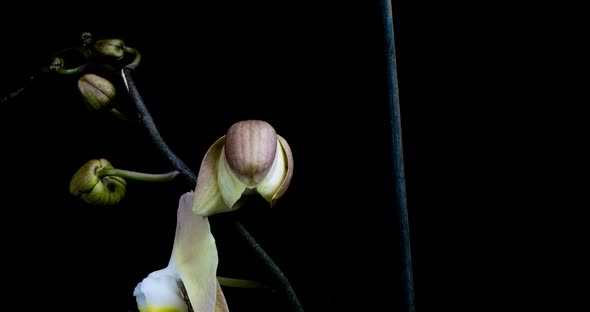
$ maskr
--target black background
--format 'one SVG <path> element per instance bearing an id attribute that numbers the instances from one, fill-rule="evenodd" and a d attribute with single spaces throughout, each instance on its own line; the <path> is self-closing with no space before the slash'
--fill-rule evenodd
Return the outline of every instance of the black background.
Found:
<path id="1" fill-rule="evenodd" d="M 237 120 L 265 119 L 290 143 L 295 159 L 295 172 L 290 189 L 273 210 L 256 202 L 235 213 L 286 273 L 307 311 L 396 311 L 403 308 L 400 286 L 399 237 L 392 185 L 389 116 L 386 93 L 382 14 L 378 2 L 303 1 L 295 3 L 212 5 L 196 4 L 196 8 L 158 7 L 159 15 L 141 15 L 128 8 L 94 8 L 92 24 L 58 26 L 50 22 L 30 30 L 3 28 L 2 96 L 20 86 L 58 49 L 76 44 L 81 31 L 90 31 L 98 38 L 119 38 L 142 53 L 143 59 L 133 77 L 167 144 L 196 172 L 207 148 Z M 34 309 L 54 305 L 63 311 L 93 310 L 126 311 L 134 308 L 133 288 L 145 275 L 168 264 L 174 232 L 176 207 L 179 195 L 190 190 L 176 182 L 166 185 L 130 181 L 127 197 L 118 207 L 93 208 L 68 195 L 69 177 L 88 159 L 107 157 L 118 168 L 149 172 L 164 172 L 171 169 L 139 126 L 85 110 L 75 87 L 76 77 L 55 76 L 32 85 L 22 95 L 2 106 L 3 168 L 8 186 L 4 186 L 6 212 L 2 235 L 6 273 L 15 300 Z M 474 35 L 462 38 L 471 44 L 451 41 L 454 29 L 443 16 L 431 21 L 438 8 L 424 7 L 393 1 L 393 9 L 416 302 L 417 309 L 472 309 L 501 302 L 515 296 L 510 282 L 501 279 L 513 254 L 527 245 L 503 244 L 503 230 L 494 227 L 499 216 L 496 204 L 515 205 L 506 194 L 520 189 L 497 190 L 481 176 L 498 176 L 503 158 L 515 156 L 498 149 L 503 128 L 496 125 L 494 115 L 504 107 L 493 91 L 508 87 L 502 81 L 490 86 L 483 76 L 497 65 L 493 58 L 478 59 L 478 51 L 489 48 Z M 210 218 L 220 253 L 220 275 L 268 279 L 265 269 L 219 216 Z M 226 289 L 231 311 L 286 311 L 283 298 L 275 293 Z M 501 280 L 503 290 L 488 291 L 489 280 Z M 130 109 L 123 96 L 119 104 Z M 481 129 L 475 137 L 466 134 Z M 452 75 L 463 77 L 449 81 Z"/>

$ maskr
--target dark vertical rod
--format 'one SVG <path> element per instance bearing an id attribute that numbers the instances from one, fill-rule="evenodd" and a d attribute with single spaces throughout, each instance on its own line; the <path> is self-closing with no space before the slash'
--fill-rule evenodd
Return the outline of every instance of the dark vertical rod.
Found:
<path id="1" fill-rule="evenodd" d="M 392 9 L 391 0 L 381 0 L 381 7 L 383 20 L 385 45 L 387 90 L 387 100 L 389 104 L 391 129 L 393 172 L 394 185 L 397 202 L 396 203 L 400 227 L 400 236 L 401 256 L 402 260 L 401 267 L 402 288 L 405 311 L 411 312 L 415 311 L 414 300 L 414 293 L 409 230 L 409 225 L 404 171 L 400 113 L 396 67 L 393 25 Z"/>

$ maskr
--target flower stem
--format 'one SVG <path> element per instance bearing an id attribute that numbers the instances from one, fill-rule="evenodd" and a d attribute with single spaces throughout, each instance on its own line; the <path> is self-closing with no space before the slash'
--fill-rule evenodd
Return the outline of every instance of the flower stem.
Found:
<path id="1" fill-rule="evenodd" d="M 161 152 L 177 170 L 184 174 L 187 183 L 192 188 L 196 186 L 197 177 L 175 153 L 170 149 L 161 136 L 151 116 L 136 87 L 131 74 L 131 68 L 124 68 L 122 71 L 123 78 L 131 98 L 139 112 L 140 118 L 153 141 L 157 147 Z M 243 237 L 259 258 L 268 267 L 277 283 L 282 287 L 286 295 L 292 311 L 303 312 L 304 310 L 297 296 L 288 279 L 278 266 L 241 223 L 240 221 L 234 219 L 233 224 L 239 235 Z"/>
<path id="2" fill-rule="evenodd" d="M 124 67 L 130 69 L 134 70 L 139 64 L 141 60 L 141 55 L 137 49 L 129 47 L 124 47 L 124 51 L 135 55 L 135 57 L 133 61 L 129 64 Z"/>
<path id="3" fill-rule="evenodd" d="M 223 277 L 219 276 L 216 278 L 221 286 L 239 288 L 257 288 L 259 289 L 270 288 L 270 286 L 264 283 L 257 281 L 241 279 Z"/>
<path id="4" fill-rule="evenodd" d="M 126 121 L 129 119 L 121 112 L 115 108 L 112 108 L 109 110 L 112 115 L 121 120 Z"/>
<path id="5" fill-rule="evenodd" d="M 287 278 L 280 268 L 264 250 L 242 224 L 238 220 L 234 220 L 233 224 L 237 231 L 248 243 L 254 250 L 259 259 L 263 261 L 268 266 L 276 281 L 284 290 L 292 311 L 303 312 L 303 308 L 295 292 Z"/>
<path id="6" fill-rule="evenodd" d="M 67 68 L 59 67 L 55 68 L 55 71 L 59 74 L 67 75 L 76 74 L 81 72 L 85 70 L 88 66 L 88 64 L 84 64 L 79 66 L 78 67 L 66 69 Z"/>
<path id="7" fill-rule="evenodd" d="M 170 162 L 173 167 L 185 176 L 194 184 L 196 180 L 196 176 L 188 167 L 167 145 L 160 134 L 155 124 L 136 87 L 131 75 L 131 68 L 124 68 L 122 71 L 124 81 L 130 96 L 140 115 L 140 119 L 153 142 L 163 155 Z"/>
<path id="8" fill-rule="evenodd" d="M 17 97 L 24 91 L 34 82 L 40 77 L 38 74 L 34 74 L 30 76 L 29 76 L 27 81 L 26 81 L 22 87 L 20 87 L 6 96 L 1 99 L 0 100 L 0 104 L 2 104 L 11 100 Z"/>
<path id="9" fill-rule="evenodd" d="M 397 216 L 400 228 L 400 240 L 398 243 L 400 247 L 401 266 L 400 267 L 401 271 L 402 295 L 404 306 L 402 311 L 411 312 L 415 311 L 414 289 L 410 242 L 409 234 L 410 235 L 406 193 L 403 157 L 403 151 L 401 135 L 402 130 L 401 125 L 398 89 L 398 83 L 396 71 L 397 66 L 396 61 L 392 5 L 392 0 L 380 0 L 380 7 L 382 15 L 382 19 L 384 48 L 384 69 L 386 73 L 387 93 L 387 99 L 389 106 L 391 138 L 391 156 L 393 167 L 392 174 L 393 172 L 392 180 L 395 186 L 393 190 L 397 198 L 395 203 Z"/>
<path id="10" fill-rule="evenodd" d="M 119 169 L 113 168 L 102 168 L 97 171 L 97 176 L 100 178 L 107 176 L 117 176 L 126 179 L 130 179 L 149 182 L 168 182 L 174 179 L 180 172 L 175 170 L 167 173 L 161 174 L 153 174 L 137 172 Z"/>

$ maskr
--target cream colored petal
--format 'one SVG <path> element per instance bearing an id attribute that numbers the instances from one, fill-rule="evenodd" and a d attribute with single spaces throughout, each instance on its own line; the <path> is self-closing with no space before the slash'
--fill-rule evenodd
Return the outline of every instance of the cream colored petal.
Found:
<path id="1" fill-rule="evenodd" d="M 276 202 L 285 192 L 288 188 L 292 178 L 294 165 L 292 152 L 290 146 L 284 138 L 279 135 L 276 135 L 281 145 L 281 149 L 286 160 L 287 171 L 284 179 L 279 189 L 274 195 L 272 199 L 271 208 Z"/>
<path id="2" fill-rule="evenodd" d="M 191 303 L 194 312 L 214 312 L 217 300 L 217 281 L 216 274 L 218 262 L 218 257 L 215 240 L 210 230 L 208 219 L 205 217 L 199 216 L 191 212 L 191 204 L 193 201 L 193 192 L 182 195 L 180 199 L 177 215 L 177 226 L 171 260 L 173 266 L 178 273 L 183 283 Z"/>
<path id="3" fill-rule="evenodd" d="M 232 172 L 228 165 L 227 160 L 225 156 L 225 148 L 223 148 L 221 152 L 221 156 L 219 160 L 218 167 L 217 175 L 218 181 L 218 186 L 220 190 L 223 199 L 227 207 L 231 207 L 232 208 L 227 210 L 230 210 L 239 208 L 239 204 L 240 203 L 236 204 L 246 189 L 246 187 Z"/>
<path id="4" fill-rule="evenodd" d="M 225 142 L 225 135 L 219 139 L 209 148 L 202 161 L 198 176 L 192 204 L 192 211 L 196 214 L 202 216 L 208 216 L 220 212 L 230 210 L 224 202 L 219 189 L 217 173 L 218 161 L 222 152 L 223 146 Z"/>
<path id="5" fill-rule="evenodd" d="M 278 151 L 275 155 L 271 168 L 267 174 L 261 182 L 256 186 L 256 190 L 264 199 L 270 203 L 272 203 L 272 200 L 285 178 L 287 171 L 286 162 L 286 158 L 282 150 L 281 144 L 276 139 L 277 151 Z"/>

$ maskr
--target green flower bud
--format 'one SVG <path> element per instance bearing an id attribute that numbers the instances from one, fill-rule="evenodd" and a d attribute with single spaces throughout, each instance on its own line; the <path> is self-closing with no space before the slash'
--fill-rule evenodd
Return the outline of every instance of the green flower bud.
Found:
<path id="1" fill-rule="evenodd" d="M 86 74 L 79 79 L 78 84 L 78 88 L 84 101 L 87 105 L 89 109 L 98 111 L 99 110 L 112 108 L 113 104 L 113 100 L 116 94 L 115 88 L 113 84 L 104 78 L 101 77 L 94 74 Z"/>
<path id="2" fill-rule="evenodd" d="M 99 172 L 103 169 L 114 168 L 107 159 L 95 159 L 87 162 L 74 174 L 70 182 L 70 193 L 75 196 L 80 198 L 89 204 L 98 205 L 113 205 L 118 203 L 124 198 L 126 190 L 126 182 L 123 178 L 115 176 L 107 176 L 101 177 Z"/>
<path id="3" fill-rule="evenodd" d="M 125 45 L 123 40 L 117 39 L 106 39 L 102 40 L 97 40 L 94 45 L 94 49 L 97 54 L 100 55 L 117 59 L 121 59 L 124 55 L 125 51 L 124 50 Z"/>

